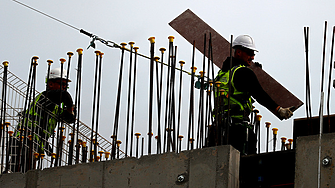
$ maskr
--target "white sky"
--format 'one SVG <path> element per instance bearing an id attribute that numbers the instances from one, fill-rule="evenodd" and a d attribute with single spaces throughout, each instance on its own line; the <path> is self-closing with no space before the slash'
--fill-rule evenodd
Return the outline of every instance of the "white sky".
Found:
<path id="1" fill-rule="evenodd" d="M 324 22 L 328 20 L 327 50 L 325 80 L 328 85 L 329 58 L 331 31 L 335 21 L 330 19 L 335 18 L 334 2 L 330 1 L 277 0 L 269 1 L 258 0 L 254 1 L 245 0 L 231 1 L 196 1 L 192 0 L 180 1 L 159 1 L 155 0 L 133 1 L 104 1 L 100 0 L 92 1 L 85 0 L 79 1 L 45 1 L 37 0 L 31 1 L 21 0 L 26 4 L 81 29 L 91 32 L 104 39 L 113 41 L 117 43 L 134 41 L 136 46 L 140 47 L 139 53 L 149 55 L 150 42 L 146 39 L 152 36 L 156 37 L 156 53 L 160 47 L 168 48 L 168 35 L 175 35 L 175 43 L 178 47 L 177 59 L 186 61 L 185 69 L 189 71 L 191 64 L 192 46 L 167 24 L 188 8 L 189 8 L 229 41 L 231 35 L 235 37 L 241 34 L 248 34 L 253 37 L 259 50 L 254 60 L 264 64 L 262 68 L 301 100 L 305 102 L 305 59 L 303 33 L 303 26 L 310 26 L 310 60 L 313 115 L 317 115 L 319 108 L 321 68 Z M 94 76 L 95 55 L 93 49 L 86 49 L 91 39 L 75 30 L 9 0 L 1 0 L 0 5 L 0 28 L 1 34 L 0 61 L 10 61 L 9 70 L 24 80 L 27 80 L 30 58 L 35 55 L 39 56 L 37 89 L 41 92 L 45 88 L 44 80 L 47 67 L 46 60 L 51 59 L 55 61 L 53 68 L 58 67 L 59 58 L 63 57 L 67 59 L 66 54 L 69 50 L 75 52 L 77 48 L 84 48 L 83 80 L 81 120 L 90 126 L 91 122 L 92 94 Z M 96 41 L 97 49 L 105 53 L 103 61 L 103 73 L 99 133 L 109 139 L 113 129 L 120 58 L 120 50 L 108 48 Z M 148 99 L 149 61 L 140 57 L 138 64 L 136 117 L 135 132 L 148 133 Z M 265 151 L 265 121 L 271 122 L 273 127 L 279 128 L 278 137 L 286 136 L 290 139 L 293 135 L 293 119 L 305 117 L 305 105 L 298 109 L 290 120 L 281 121 L 258 104 L 254 104 L 263 117 L 262 122 L 262 151 Z M 124 142 L 127 104 L 128 57 L 127 55 L 124 71 L 119 136 L 120 140 Z M 183 91 L 182 122 L 183 135 L 187 136 L 188 117 L 190 78 L 184 74 Z M 73 58 L 70 76 L 73 81 L 70 85 L 70 92 L 74 98 L 77 53 Z M 196 53 L 196 65 L 199 69 L 202 64 L 202 54 Z M 157 123 L 154 119 L 154 135 Z M 186 148 L 185 141 L 182 148 Z M 335 101 L 331 100 L 332 107 Z M 278 142 L 277 149 L 281 148 Z"/>

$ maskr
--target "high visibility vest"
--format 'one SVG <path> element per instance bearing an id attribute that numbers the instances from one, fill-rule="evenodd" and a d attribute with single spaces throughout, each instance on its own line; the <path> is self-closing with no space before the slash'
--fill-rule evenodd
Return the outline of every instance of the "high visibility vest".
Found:
<path id="1" fill-rule="evenodd" d="M 25 125 L 27 124 L 30 129 L 32 129 L 36 128 L 36 125 L 39 125 L 41 128 L 45 126 L 46 130 L 42 130 L 47 139 L 50 137 L 57 125 L 57 121 L 55 117 L 57 116 L 59 107 L 56 104 L 52 111 L 52 115 L 51 113 L 48 117 L 47 115 L 48 121 L 46 126 L 41 125 L 39 124 L 44 122 L 43 120 L 44 118 L 42 114 L 38 113 L 37 112 L 37 108 L 40 108 L 40 112 L 44 108 L 37 104 L 40 99 L 42 95 L 43 94 L 39 94 L 35 99 L 35 103 L 30 107 L 28 118 L 25 118 L 23 123 L 23 127 L 27 126 Z M 35 139 L 38 140 L 40 135 L 34 135 Z M 32 122 L 33 116 L 35 116 L 34 122 Z M 18 137 L 19 133 L 19 131 L 17 134 Z M 60 112 L 61 114 L 62 110 L 62 108 Z M 33 127 L 32 125 L 33 123 Z"/>
<path id="2" fill-rule="evenodd" d="M 230 113 L 232 118 L 243 119 L 244 116 L 252 111 L 252 102 L 251 95 L 247 92 L 241 92 L 236 89 L 234 83 L 234 75 L 236 71 L 240 68 L 245 67 L 244 65 L 239 65 L 234 67 L 226 72 L 224 72 L 221 70 L 219 71 L 217 76 L 214 81 L 220 81 L 221 83 L 220 87 L 219 88 L 215 93 L 215 99 L 219 96 L 223 98 L 223 105 L 225 106 L 224 111 L 226 112 L 228 111 L 227 107 L 228 103 L 228 97 L 230 94 L 230 109 L 235 109 Z M 229 75 L 232 71 L 231 88 L 233 92 L 229 92 Z M 224 90 L 223 95 L 218 92 L 223 89 Z"/>

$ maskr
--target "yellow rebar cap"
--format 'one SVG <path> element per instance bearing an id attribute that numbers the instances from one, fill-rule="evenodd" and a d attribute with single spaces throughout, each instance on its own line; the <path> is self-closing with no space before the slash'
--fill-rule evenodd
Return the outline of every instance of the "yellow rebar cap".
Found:
<path id="1" fill-rule="evenodd" d="M 215 83 L 216 87 L 220 87 L 221 83 L 220 81 L 216 81 Z"/>
<path id="2" fill-rule="evenodd" d="M 141 133 L 135 133 L 136 138 L 137 137 L 141 136 Z"/>
<path id="3" fill-rule="evenodd" d="M 155 43 L 155 37 L 151 37 L 147 39 L 151 42 L 149 43 Z"/>
<path id="4" fill-rule="evenodd" d="M 9 63 L 8 61 L 4 61 L 3 64 L 3 65 L 7 67 Z"/>
<path id="5" fill-rule="evenodd" d="M 275 136 L 278 132 L 278 128 L 273 128 L 272 130 L 274 135 L 275 133 Z"/>
<path id="6" fill-rule="evenodd" d="M 62 64 L 67 61 L 63 58 L 60 58 L 60 61 Z"/>
<path id="7" fill-rule="evenodd" d="M 121 44 L 122 47 L 120 48 L 124 49 L 127 44 L 128 43 L 123 43 L 125 42 L 121 43 Z"/>
<path id="8" fill-rule="evenodd" d="M 173 36 L 169 36 L 169 38 L 168 36 L 169 42 L 173 42 L 174 38 L 176 37 Z"/>
<path id="9" fill-rule="evenodd" d="M 133 46 L 135 43 L 136 42 L 131 41 L 128 43 L 132 48 Z"/>
<path id="10" fill-rule="evenodd" d="M 161 52 L 161 53 L 165 53 L 163 52 L 166 51 L 166 49 L 162 47 L 159 49 Z"/>
<path id="11" fill-rule="evenodd" d="M 79 55 L 82 55 L 83 53 L 83 49 L 81 48 L 79 48 L 76 50 Z"/>
<path id="12" fill-rule="evenodd" d="M 100 55 L 101 51 L 97 50 L 94 52 L 97 56 Z"/>
<path id="13" fill-rule="evenodd" d="M 70 58 L 73 54 L 73 52 L 67 52 L 67 54 Z"/>

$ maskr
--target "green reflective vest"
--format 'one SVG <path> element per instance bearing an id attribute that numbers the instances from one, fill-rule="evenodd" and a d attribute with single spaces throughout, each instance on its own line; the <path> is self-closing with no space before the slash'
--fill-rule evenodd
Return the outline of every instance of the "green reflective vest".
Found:
<path id="1" fill-rule="evenodd" d="M 215 93 L 215 98 L 219 97 L 217 96 L 223 97 L 224 112 L 228 111 L 227 106 L 228 108 L 228 97 L 230 93 L 230 107 L 231 111 L 230 114 L 232 118 L 243 119 L 244 116 L 249 114 L 252 110 L 252 100 L 250 94 L 247 92 L 241 92 L 236 89 L 234 83 L 234 75 L 236 71 L 240 68 L 245 67 L 244 65 L 239 65 L 234 67 L 230 70 L 226 72 L 224 72 L 221 70 L 219 71 L 217 76 L 214 81 L 220 81 L 221 83 L 220 87 L 219 88 Z M 232 72 L 232 76 L 231 85 L 232 92 L 229 92 L 229 76 L 230 72 Z M 223 95 L 218 92 L 223 89 L 224 90 Z"/>
<path id="2" fill-rule="evenodd" d="M 39 132 L 42 131 L 46 137 L 47 140 L 53 133 L 57 125 L 57 121 L 55 117 L 57 116 L 59 107 L 56 104 L 55 106 L 52 110 L 51 112 L 52 114 L 47 115 L 49 116 L 45 116 L 48 118 L 47 125 L 45 126 L 39 124 L 44 122 L 43 119 L 44 119 L 43 114 L 49 112 L 39 113 L 37 112 L 40 111 L 40 112 L 43 110 L 41 106 L 41 104 L 37 104 L 41 98 L 42 94 L 40 94 L 36 97 L 35 102 L 35 103 L 31 105 L 29 112 L 29 117 L 24 119 L 23 126 L 26 126 L 27 123 L 30 129 L 32 129 L 36 128 L 36 125 L 39 125 L 40 129 Z M 41 135 L 36 135 L 36 132 L 34 136 L 36 140 L 39 140 L 39 138 L 42 134 L 43 133 L 38 133 Z M 34 121 L 35 122 L 32 122 L 33 116 L 35 116 Z M 44 127 L 47 129 L 41 130 Z M 37 110 L 37 108 L 40 108 L 40 110 Z M 17 134 L 18 137 L 19 133 L 19 131 Z M 61 111 L 62 113 L 62 108 Z M 32 126 L 33 123 L 33 128 Z"/>

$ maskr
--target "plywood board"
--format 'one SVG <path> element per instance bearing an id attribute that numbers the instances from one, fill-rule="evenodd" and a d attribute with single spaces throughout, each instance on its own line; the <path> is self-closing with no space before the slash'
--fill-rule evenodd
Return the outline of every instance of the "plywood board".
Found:
<path id="1" fill-rule="evenodd" d="M 188 9 L 168 24 L 189 42 L 192 44 L 195 40 L 195 46 L 199 51 L 208 56 L 207 52 L 208 50 L 204 48 L 204 36 L 206 33 L 207 43 L 208 47 L 208 42 L 209 36 L 211 33 L 212 41 L 213 59 L 213 63 L 219 67 L 221 67 L 223 62 L 230 54 L 230 42 L 229 42 L 217 32 L 201 19 L 190 10 Z M 252 64 L 250 67 L 254 72 L 263 88 L 275 102 L 279 105 L 283 107 L 288 107 L 295 106 L 294 111 L 304 104 L 301 100 L 300 100 L 278 82 L 262 69 Z"/>

